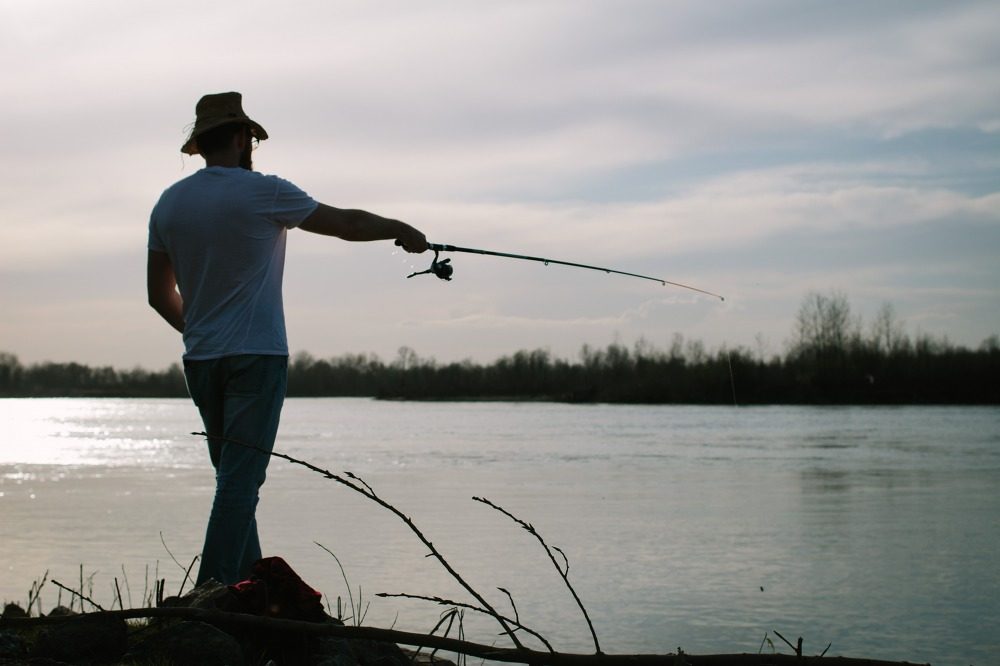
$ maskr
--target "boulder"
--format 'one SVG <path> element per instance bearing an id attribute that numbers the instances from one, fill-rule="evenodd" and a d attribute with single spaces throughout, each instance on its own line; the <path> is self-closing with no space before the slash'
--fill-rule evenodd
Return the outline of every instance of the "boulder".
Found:
<path id="1" fill-rule="evenodd" d="M 190 607 L 210 610 L 219 609 L 226 609 L 232 605 L 232 593 L 228 586 L 224 585 L 213 579 L 210 579 L 183 595 L 170 597 L 163 600 L 161 606 L 168 607 Z"/>
<path id="2" fill-rule="evenodd" d="M 5 659 L 10 659 L 19 658 L 27 655 L 27 645 L 24 640 L 19 634 L 11 632 L 0 631 L 0 658 Z"/>
<path id="3" fill-rule="evenodd" d="M 25 610 L 21 608 L 18 604 L 12 603 L 6 603 L 1 616 L 6 619 L 15 618 L 23 618 L 28 616 Z"/>
<path id="4" fill-rule="evenodd" d="M 70 616 L 80 614 L 75 611 L 64 606 L 59 605 L 53 608 L 48 614 L 49 617 Z"/>
<path id="5" fill-rule="evenodd" d="M 396 644 L 367 640 L 350 640 L 328 637 L 320 639 L 314 653 L 317 666 L 410 666 L 410 660 Z"/>
<path id="6" fill-rule="evenodd" d="M 127 644 L 127 629 L 125 621 L 118 618 L 84 616 L 44 628 L 38 635 L 30 652 L 32 659 L 48 659 L 65 662 L 113 662 L 119 659 L 125 651 Z"/>
<path id="7" fill-rule="evenodd" d="M 187 666 L 241 666 L 245 663 L 241 647 L 235 638 L 215 627 L 205 623 L 194 621 L 184 621 L 155 630 L 133 646 L 123 660 L 126 663 L 141 663 L 157 659 Z"/>

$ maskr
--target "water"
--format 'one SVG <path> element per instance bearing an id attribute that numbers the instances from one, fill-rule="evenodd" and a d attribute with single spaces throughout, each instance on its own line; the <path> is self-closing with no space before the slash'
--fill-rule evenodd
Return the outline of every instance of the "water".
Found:
<path id="1" fill-rule="evenodd" d="M 512 592 L 521 620 L 565 651 L 593 651 L 588 627 L 538 543 L 506 517 L 470 498 L 483 495 L 533 524 L 546 541 L 568 554 L 571 580 L 591 615 L 604 652 L 757 652 L 767 636 L 783 652 L 789 651 L 774 634 L 804 638 L 805 652 L 835 654 L 942 664 L 994 664 L 1000 644 L 1000 570 L 995 555 L 1000 541 L 1000 410 L 994 408 L 743 408 L 485 403 L 395 403 L 348 399 L 292 399 L 286 404 L 278 449 L 335 472 L 353 471 L 412 519 L 458 571 L 502 611 L 512 612 L 498 585 Z M 188 434 L 202 427 L 187 400 L 0 400 L 5 434 L 0 453 L 0 598 L 24 602 L 31 584 L 45 575 L 78 589 L 81 571 L 96 600 L 110 607 L 115 581 L 137 606 L 157 576 L 166 578 L 168 592 L 179 589 L 185 568 L 200 548 L 213 482 L 202 440 Z M 258 514 L 266 553 L 283 555 L 307 581 L 349 609 L 348 591 L 337 564 L 315 541 L 334 551 L 345 568 L 352 596 L 367 608 L 366 625 L 428 632 L 443 608 L 421 601 L 374 597 L 377 592 L 423 594 L 471 602 L 399 520 L 353 491 L 285 461 L 273 461 Z M 468 613 L 465 634 L 478 642 L 507 644 L 487 619 Z M 46 609 L 58 601 L 59 591 L 49 583 L 41 596 Z"/>

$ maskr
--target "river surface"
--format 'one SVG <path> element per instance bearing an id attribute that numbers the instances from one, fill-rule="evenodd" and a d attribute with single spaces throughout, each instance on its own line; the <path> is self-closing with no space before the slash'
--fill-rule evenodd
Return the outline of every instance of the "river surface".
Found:
<path id="1" fill-rule="evenodd" d="M 569 578 L 590 614 L 602 650 L 609 653 L 791 652 L 775 632 L 793 641 L 802 636 L 806 654 L 840 655 L 960 665 L 997 663 L 1000 642 L 1000 408 L 918 407 L 876 408 L 629 406 L 528 403 L 417 403 L 343 399 L 289 399 L 275 449 L 339 474 L 351 471 L 409 517 L 461 574 L 502 612 L 515 614 L 500 586 L 511 593 L 521 622 L 542 634 L 560 651 L 592 652 L 595 646 L 586 622 L 539 542 L 504 515 L 471 498 L 483 496 L 534 526 L 547 544 L 561 548 L 569 562 Z M 211 471 L 196 410 L 187 400 L 0 399 L 0 599 L 25 604 L 32 583 L 47 577 L 79 590 L 81 574 L 94 600 L 110 608 L 117 584 L 127 604 L 140 605 L 158 576 L 174 594 L 200 546 L 214 485 Z M 424 595 L 472 602 L 399 519 L 363 496 L 302 467 L 275 458 L 257 511 L 265 554 L 281 555 L 335 607 L 366 609 L 364 624 L 427 632 L 445 609 L 425 601 L 377 597 L 378 592 Z M 467 639 L 508 645 L 488 619 L 468 611 L 463 622 Z M 49 582 L 41 590 L 44 611 L 70 597 Z"/>

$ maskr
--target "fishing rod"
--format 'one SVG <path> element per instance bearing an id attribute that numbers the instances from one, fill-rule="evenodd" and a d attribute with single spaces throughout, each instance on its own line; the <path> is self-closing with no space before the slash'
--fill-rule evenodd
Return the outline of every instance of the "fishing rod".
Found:
<path id="1" fill-rule="evenodd" d="M 429 269 L 412 273 L 406 277 L 411 278 L 419 275 L 432 274 L 443 280 L 450 281 L 453 275 L 454 269 L 450 262 L 451 258 L 439 259 L 439 253 L 444 252 L 460 252 L 540 262 L 545 265 L 556 264 L 623 275 L 658 282 L 664 286 L 669 285 L 690 290 L 717 298 L 724 302 L 724 297 L 718 294 L 688 285 L 655 277 L 608 268 L 547 258 L 479 249 L 462 247 L 446 244 L 428 243 L 428 248 L 434 251 L 434 258 Z"/>

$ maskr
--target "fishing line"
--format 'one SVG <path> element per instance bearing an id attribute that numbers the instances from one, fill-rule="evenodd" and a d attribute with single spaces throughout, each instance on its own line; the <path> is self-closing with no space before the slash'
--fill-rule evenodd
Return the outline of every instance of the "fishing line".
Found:
<path id="1" fill-rule="evenodd" d="M 428 243 L 428 249 L 434 250 L 434 258 L 429 269 L 412 273 L 406 277 L 411 278 L 419 275 L 432 274 L 445 281 L 450 281 L 454 273 L 454 269 L 450 258 L 440 259 L 440 252 L 460 252 L 539 262 L 547 266 L 554 264 L 599 271 L 609 274 L 616 274 L 658 282 L 663 286 L 669 285 L 693 291 L 717 298 L 721 301 L 725 301 L 724 297 L 718 294 L 689 285 L 664 279 L 621 270 L 549 258 L 462 247 L 446 244 Z"/>
<path id="2" fill-rule="evenodd" d="M 736 397 L 735 380 L 734 373 L 731 360 L 731 352 L 727 346 L 726 350 L 727 358 L 729 369 L 731 388 L 733 401 L 733 407 L 738 407 L 737 399 Z"/>

